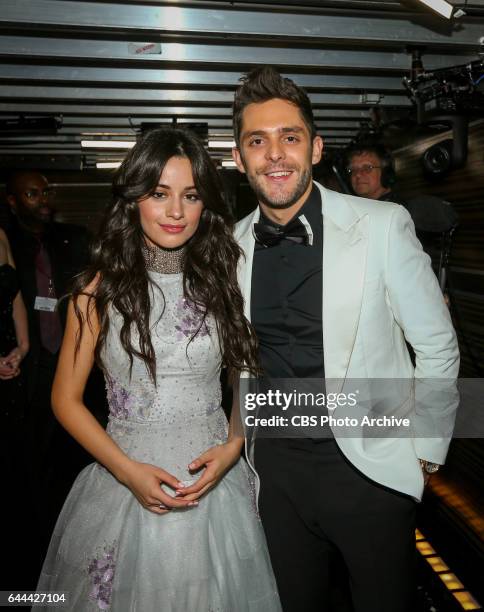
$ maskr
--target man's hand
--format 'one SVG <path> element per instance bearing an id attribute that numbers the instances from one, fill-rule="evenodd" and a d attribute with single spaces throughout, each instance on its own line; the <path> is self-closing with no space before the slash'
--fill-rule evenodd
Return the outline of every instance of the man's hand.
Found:
<path id="1" fill-rule="evenodd" d="M 424 486 L 428 486 L 427 485 L 429 481 L 431 476 L 431 474 L 427 473 L 422 467 L 422 471 L 424 480 Z"/>

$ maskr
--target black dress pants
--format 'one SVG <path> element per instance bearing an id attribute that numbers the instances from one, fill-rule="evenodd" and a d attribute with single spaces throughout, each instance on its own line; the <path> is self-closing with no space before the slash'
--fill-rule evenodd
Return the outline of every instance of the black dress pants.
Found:
<path id="1" fill-rule="evenodd" d="M 374 483 L 361 474 L 345 459 L 334 440 L 286 439 L 257 439 L 255 445 L 255 466 L 261 481 L 259 507 L 284 612 L 326 612 L 330 609 L 329 598 L 330 562 L 335 548 L 341 553 L 348 571 L 352 599 L 355 612 L 414 612 L 415 582 L 414 574 L 415 552 L 415 524 L 416 502 L 410 498 Z"/>

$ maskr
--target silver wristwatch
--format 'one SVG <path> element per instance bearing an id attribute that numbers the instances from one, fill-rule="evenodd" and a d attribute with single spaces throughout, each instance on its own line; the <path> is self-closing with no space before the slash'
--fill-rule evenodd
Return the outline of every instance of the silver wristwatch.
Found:
<path id="1" fill-rule="evenodd" d="M 440 464 L 435 463 L 428 461 L 420 459 L 420 463 L 422 470 L 428 474 L 432 474 L 436 473 L 439 469 L 440 468 Z"/>

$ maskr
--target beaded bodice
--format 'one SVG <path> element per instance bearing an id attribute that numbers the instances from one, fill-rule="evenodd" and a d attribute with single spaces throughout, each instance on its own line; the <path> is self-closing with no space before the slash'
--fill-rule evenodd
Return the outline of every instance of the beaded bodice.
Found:
<path id="1" fill-rule="evenodd" d="M 206 415 L 207 406 L 220 403 L 220 389 L 219 376 L 221 359 L 215 325 L 209 317 L 204 322 L 202 313 L 191 303 L 183 297 L 182 274 L 162 274 L 150 271 L 150 276 L 157 286 L 152 287 L 151 337 L 156 356 L 156 386 L 151 379 L 145 365 L 139 358 L 134 360 L 131 377 L 129 359 L 120 342 L 121 316 L 115 312 L 111 313 L 110 326 L 104 357 L 107 371 L 106 382 L 111 416 L 119 420 L 161 422 L 168 425 L 189 417 Z M 133 331 L 133 339 L 137 337 Z"/>
<path id="2" fill-rule="evenodd" d="M 110 413 L 107 431 L 127 455 L 139 461 L 161 466 L 181 478 L 189 480 L 193 477 L 187 470 L 187 465 L 207 448 L 225 442 L 227 434 L 227 421 L 221 405 L 220 372 L 221 358 L 215 324 L 209 317 L 205 322 L 201 313 L 183 297 L 183 274 L 149 273 L 156 286 L 152 288 L 151 305 L 151 338 L 156 357 L 156 386 L 151 379 L 143 361 L 134 358 L 131 376 L 129 359 L 120 342 L 121 316 L 115 312 L 111 312 L 109 333 L 103 355 L 106 369 L 106 385 Z M 136 332 L 132 336 L 136 342 Z"/>

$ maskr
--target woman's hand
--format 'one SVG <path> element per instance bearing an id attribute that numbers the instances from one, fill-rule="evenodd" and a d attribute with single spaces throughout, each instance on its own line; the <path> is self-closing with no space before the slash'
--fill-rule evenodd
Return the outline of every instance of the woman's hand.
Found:
<path id="1" fill-rule="evenodd" d="M 143 507 L 157 514 L 165 514 L 171 510 L 177 508 L 183 508 L 197 505 L 197 503 L 190 500 L 179 499 L 164 492 L 160 485 L 165 484 L 175 490 L 179 484 L 179 480 L 164 470 L 156 466 L 149 464 L 134 461 L 130 461 L 129 466 L 125 468 L 124 474 L 118 479 L 128 487 Z"/>
<path id="2" fill-rule="evenodd" d="M 13 369 L 9 366 L 5 366 L 0 364 L 0 380 L 8 380 L 12 379 L 16 377 L 20 374 L 20 369 Z"/>
<path id="3" fill-rule="evenodd" d="M 25 356 L 27 352 L 26 350 L 19 346 L 17 346 L 6 356 L 1 360 L 10 365 L 14 369 L 18 369 L 21 362 Z"/>
<path id="4" fill-rule="evenodd" d="M 18 346 L 7 355 L 0 358 L 0 380 L 8 380 L 13 378 L 19 375 L 20 373 L 19 365 L 22 358 Z"/>
<path id="5" fill-rule="evenodd" d="M 233 466 L 240 457 L 242 441 L 238 438 L 224 444 L 212 447 L 187 466 L 191 472 L 197 471 L 206 466 L 200 478 L 192 485 L 185 487 L 181 482 L 176 489 L 177 498 L 191 501 L 195 501 L 211 488 L 215 486 L 229 469 Z"/>

